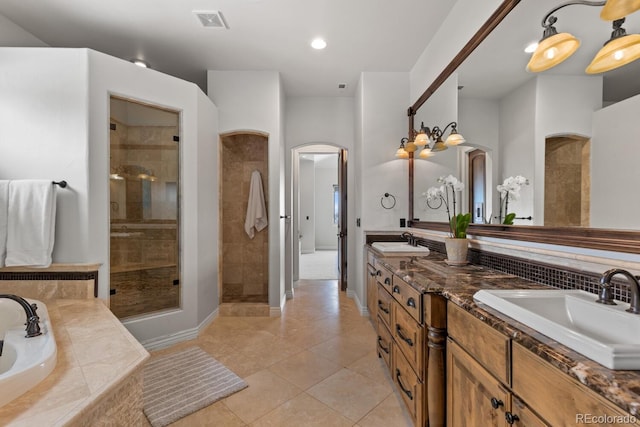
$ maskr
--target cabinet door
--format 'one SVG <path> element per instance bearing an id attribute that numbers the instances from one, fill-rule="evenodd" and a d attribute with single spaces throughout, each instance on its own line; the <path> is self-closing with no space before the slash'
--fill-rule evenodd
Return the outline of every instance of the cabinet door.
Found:
<path id="1" fill-rule="evenodd" d="M 477 362 L 452 340 L 448 340 L 447 345 L 447 425 L 451 427 L 472 427 L 507 426 L 505 415 L 510 409 L 510 393 Z"/>
<path id="2" fill-rule="evenodd" d="M 366 280 L 367 286 L 367 306 L 370 318 L 374 323 L 377 317 L 377 291 L 376 270 L 374 266 L 367 264 Z"/>

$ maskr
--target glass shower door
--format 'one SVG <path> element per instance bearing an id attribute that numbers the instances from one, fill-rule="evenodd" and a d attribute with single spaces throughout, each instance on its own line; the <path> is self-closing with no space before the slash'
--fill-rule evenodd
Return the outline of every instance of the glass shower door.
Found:
<path id="1" fill-rule="evenodd" d="M 179 228 L 179 113 L 113 96 L 111 96 L 110 121 L 110 272 L 110 308 L 119 319 L 180 307 Z"/>

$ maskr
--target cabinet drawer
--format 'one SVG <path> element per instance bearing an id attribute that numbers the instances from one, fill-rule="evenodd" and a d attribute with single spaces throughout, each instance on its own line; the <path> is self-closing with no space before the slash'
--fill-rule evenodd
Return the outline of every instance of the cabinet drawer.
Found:
<path id="1" fill-rule="evenodd" d="M 508 337 L 502 334 L 453 303 L 449 303 L 447 317 L 447 326 L 448 334 L 473 357 L 486 367 L 494 376 L 505 384 L 510 384 L 509 363 L 510 358 L 509 353 L 510 345 L 510 341 Z"/>
<path id="2" fill-rule="evenodd" d="M 425 389 L 424 384 L 417 376 L 402 353 L 398 350 L 398 346 L 393 346 L 393 370 L 392 375 L 393 379 L 413 421 L 415 426 L 423 426 L 425 423 L 425 399 L 423 398 Z"/>
<path id="3" fill-rule="evenodd" d="M 424 356 L 424 328 L 416 322 L 414 318 L 402 308 L 396 302 L 393 306 L 393 325 L 391 329 L 395 344 L 405 356 L 407 361 L 416 373 L 419 378 L 423 380 Z"/>
<path id="4" fill-rule="evenodd" d="M 393 274 L 378 262 L 375 262 L 375 267 L 377 271 L 377 276 L 376 281 L 381 285 L 390 293 L 392 292 L 392 278 Z"/>
<path id="5" fill-rule="evenodd" d="M 582 414 L 595 418 L 618 417 L 625 417 L 629 418 L 627 413 L 577 381 L 534 354 L 519 344 L 514 342 L 512 352 L 513 362 L 513 392 L 525 401 L 535 411 L 552 426 L 581 424 L 578 418 Z M 599 424 L 593 423 L 593 425 L 611 425 L 609 424 Z M 619 425 L 637 425 L 620 423 Z"/>
<path id="6" fill-rule="evenodd" d="M 382 358 L 387 366 L 390 373 L 392 368 L 392 354 L 393 342 L 391 334 L 388 329 L 384 322 L 378 317 L 377 322 L 377 348 L 378 356 Z"/>
<path id="7" fill-rule="evenodd" d="M 418 323 L 422 323 L 422 315 L 423 311 L 422 306 L 422 293 L 413 288 L 413 287 L 403 280 L 396 276 L 392 280 L 392 290 L 391 288 L 392 295 L 400 304 Z"/>
<path id="8" fill-rule="evenodd" d="M 391 329 L 392 322 L 391 318 L 392 314 L 392 308 L 394 300 L 391 296 L 385 289 L 382 285 L 378 284 L 377 299 L 377 307 L 376 307 L 378 315 L 386 324 L 389 329 Z"/>

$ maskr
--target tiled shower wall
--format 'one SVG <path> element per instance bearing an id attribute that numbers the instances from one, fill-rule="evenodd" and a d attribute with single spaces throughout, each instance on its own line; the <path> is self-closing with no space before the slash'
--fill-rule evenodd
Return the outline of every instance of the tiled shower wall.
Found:
<path id="1" fill-rule="evenodd" d="M 222 285 L 221 294 L 223 303 L 238 302 L 249 302 L 268 303 L 268 227 L 257 233 L 251 240 L 244 229 L 251 175 L 254 170 L 261 172 L 265 201 L 268 210 L 268 140 L 264 136 L 252 134 L 237 134 L 222 137 L 221 215 L 222 231 Z M 278 219 L 269 218 L 270 222 Z"/>

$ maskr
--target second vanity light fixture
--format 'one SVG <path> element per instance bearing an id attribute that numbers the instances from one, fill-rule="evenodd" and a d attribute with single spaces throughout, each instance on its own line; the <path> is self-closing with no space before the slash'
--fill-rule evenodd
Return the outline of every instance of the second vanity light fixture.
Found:
<path id="1" fill-rule="evenodd" d="M 424 147 L 419 154 L 417 158 L 426 159 L 432 156 L 437 152 L 445 150 L 450 146 L 455 146 L 465 142 L 464 138 L 457 130 L 457 122 L 451 122 L 442 129 L 437 126 L 430 128 L 425 126 L 422 121 L 420 129 L 415 135 L 414 141 L 411 141 L 407 138 L 402 138 L 400 145 L 396 153 L 396 157 L 405 159 L 409 157 L 409 153 L 417 151 L 420 147 Z M 444 142 L 442 137 L 449 127 L 451 127 L 451 132 Z M 428 144 L 433 141 L 431 146 Z"/>
<path id="2" fill-rule="evenodd" d="M 543 36 L 538 46 L 532 56 L 527 66 L 527 70 L 533 72 L 541 72 L 558 65 L 574 53 L 580 45 L 580 40 L 568 33 L 558 33 L 554 25 L 558 19 L 551 14 L 564 7 L 571 5 L 603 6 L 600 17 L 605 20 L 613 20 L 613 31 L 610 38 L 599 51 L 585 71 L 588 75 L 609 71 L 634 61 L 640 57 L 640 34 L 627 35 L 625 29 L 621 27 L 625 20 L 625 16 L 640 9 L 640 0 L 615 0 L 599 1 L 573 0 L 561 4 L 546 14 L 542 21 L 544 29 Z"/>

